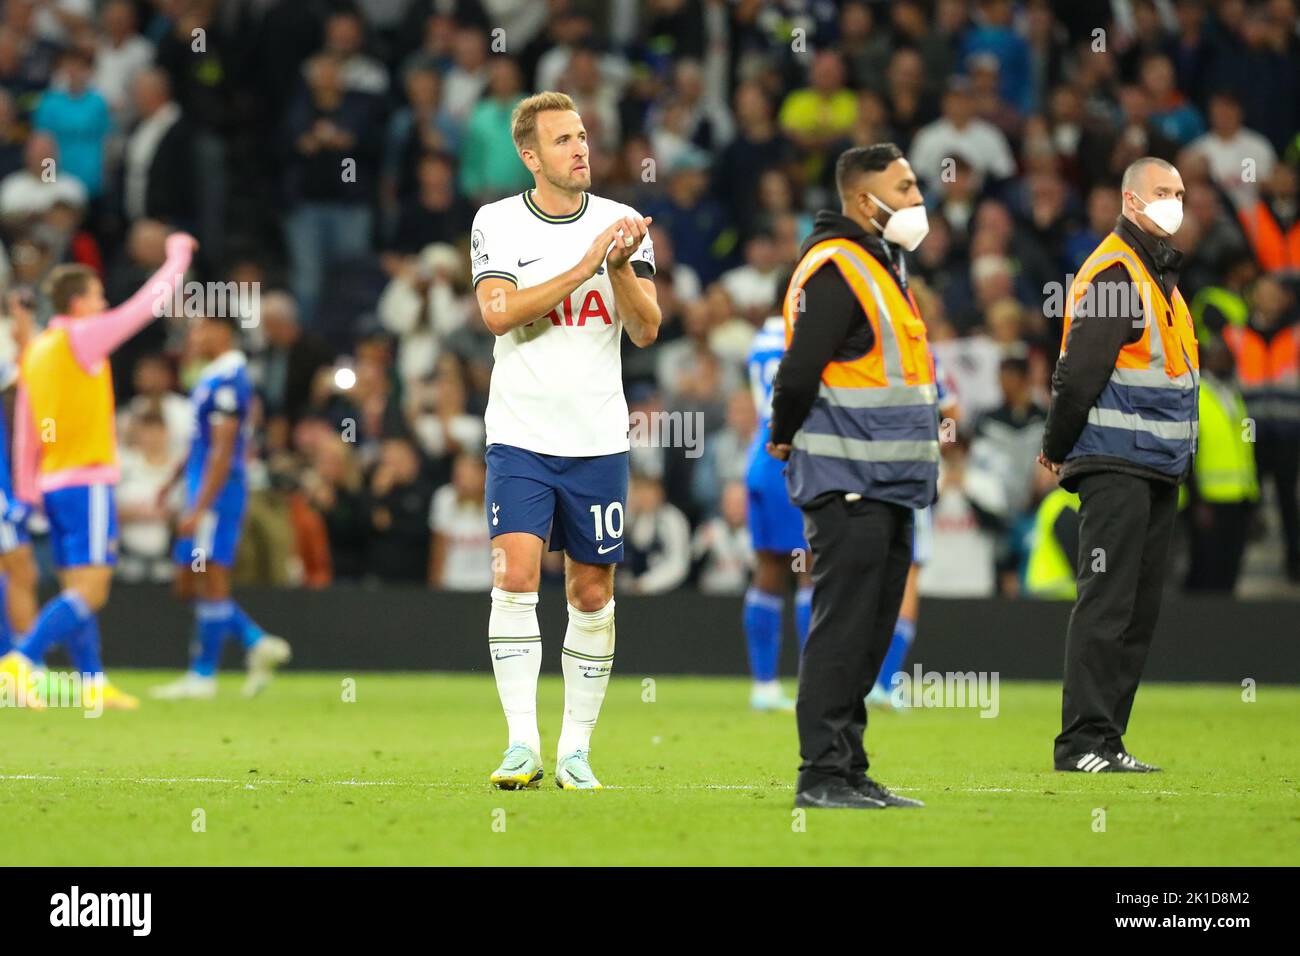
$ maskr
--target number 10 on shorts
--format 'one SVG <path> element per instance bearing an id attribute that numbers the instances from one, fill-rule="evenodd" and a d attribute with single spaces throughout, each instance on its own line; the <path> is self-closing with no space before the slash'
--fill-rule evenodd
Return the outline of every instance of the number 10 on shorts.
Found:
<path id="1" fill-rule="evenodd" d="M 591 505 L 589 510 L 593 516 L 595 538 L 596 542 L 603 541 L 606 533 L 612 538 L 621 538 L 623 531 L 623 510 L 621 501 L 612 501 L 604 509 L 598 504 Z"/>

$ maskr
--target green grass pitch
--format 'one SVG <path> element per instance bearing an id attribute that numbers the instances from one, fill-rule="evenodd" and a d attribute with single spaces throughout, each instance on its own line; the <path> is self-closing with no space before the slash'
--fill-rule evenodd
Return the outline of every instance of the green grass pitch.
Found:
<path id="1" fill-rule="evenodd" d="M 217 701 L 143 704 L 141 711 L 86 719 L 77 711 L 0 711 L 0 845 L 9 864 L 114 865 L 410 864 L 529 865 L 873 865 L 992 864 L 1243 865 L 1300 863 L 1300 688 L 1261 687 L 1250 704 L 1235 686 L 1147 685 L 1140 690 L 1128 742 L 1134 753 L 1166 767 L 1161 775 L 1055 774 L 1046 769 L 1058 719 L 1059 687 L 1049 684 L 1003 683 L 1000 716 L 986 720 L 974 710 L 934 709 L 873 716 L 869 739 L 874 773 L 884 783 L 928 802 L 924 811 L 809 812 L 802 821 L 790 808 L 797 747 L 793 716 L 748 712 L 745 681 L 666 677 L 654 683 L 652 703 L 639 676 L 614 678 L 595 738 L 592 761 L 607 789 L 597 793 L 558 792 L 550 774 L 563 697 L 559 676 L 544 678 L 540 700 L 547 775 L 539 791 L 497 793 L 485 782 L 504 745 L 504 726 L 490 675 L 355 675 L 355 702 L 344 701 L 344 674 L 286 674 L 259 700 L 240 699 L 238 674 L 223 677 Z M 138 693 L 172 675 L 121 671 L 119 685 Z"/>

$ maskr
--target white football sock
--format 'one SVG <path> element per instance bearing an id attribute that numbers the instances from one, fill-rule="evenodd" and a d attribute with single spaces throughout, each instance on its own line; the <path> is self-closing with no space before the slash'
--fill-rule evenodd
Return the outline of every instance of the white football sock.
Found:
<path id="1" fill-rule="evenodd" d="M 519 593 L 493 588 L 491 594 L 492 605 L 488 627 L 489 645 L 498 692 L 508 725 L 509 743 L 524 742 L 540 755 L 541 749 L 537 718 L 537 688 L 542 656 L 541 636 L 536 611 L 538 596 L 537 592 Z"/>
<path id="2" fill-rule="evenodd" d="M 606 691 L 613 662 L 615 643 L 614 601 L 612 597 L 603 608 L 590 612 L 581 611 L 570 604 L 568 608 L 569 621 L 564 642 L 562 661 L 565 687 L 565 711 L 556 757 L 561 758 L 577 750 L 587 750 Z"/>

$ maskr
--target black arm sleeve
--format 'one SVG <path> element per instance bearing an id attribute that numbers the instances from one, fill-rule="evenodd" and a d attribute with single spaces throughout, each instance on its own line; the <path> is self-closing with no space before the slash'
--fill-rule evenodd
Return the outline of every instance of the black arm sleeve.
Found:
<path id="1" fill-rule="evenodd" d="M 1076 316 L 1071 322 L 1065 353 L 1058 362 L 1052 377 L 1052 399 L 1043 437 L 1043 454 L 1052 462 L 1062 462 L 1074 446 L 1086 422 L 1088 414 L 1110 377 L 1121 349 L 1139 330 L 1134 328 L 1134 319 L 1144 315 L 1139 300 L 1135 317 L 1130 291 L 1133 287 L 1123 266 L 1117 264 L 1102 271 L 1093 279 L 1086 316 Z"/>
<path id="2" fill-rule="evenodd" d="M 1077 566 L 1079 541 L 1079 529 L 1080 521 L 1078 512 L 1071 508 L 1066 507 L 1061 509 L 1053 524 L 1052 533 L 1057 543 L 1061 548 L 1073 567 Z"/>
<path id="3" fill-rule="evenodd" d="M 822 373 L 861 316 L 861 307 L 852 291 L 834 265 L 828 264 L 816 272 L 803 286 L 803 314 L 795 323 L 792 339 L 778 367 L 773 386 L 771 427 L 771 440 L 777 444 L 789 444 L 807 416 L 817 396 Z"/>

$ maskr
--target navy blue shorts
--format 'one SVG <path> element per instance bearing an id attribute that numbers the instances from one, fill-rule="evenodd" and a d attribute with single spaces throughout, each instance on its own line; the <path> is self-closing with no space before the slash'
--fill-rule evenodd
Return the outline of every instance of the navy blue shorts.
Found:
<path id="1" fill-rule="evenodd" d="M 531 533 L 549 543 L 549 551 L 565 551 L 572 560 L 590 564 L 616 564 L 622 561 L 624 524 L 629 476 L 629 454 L 625 452 L 593 457 L 564 457 L 547 455 L 507 445 L 495 444 L 488 446 L 485 458 L 487 467 L 485 505 L 490 537 L 513 532 Z"/>

